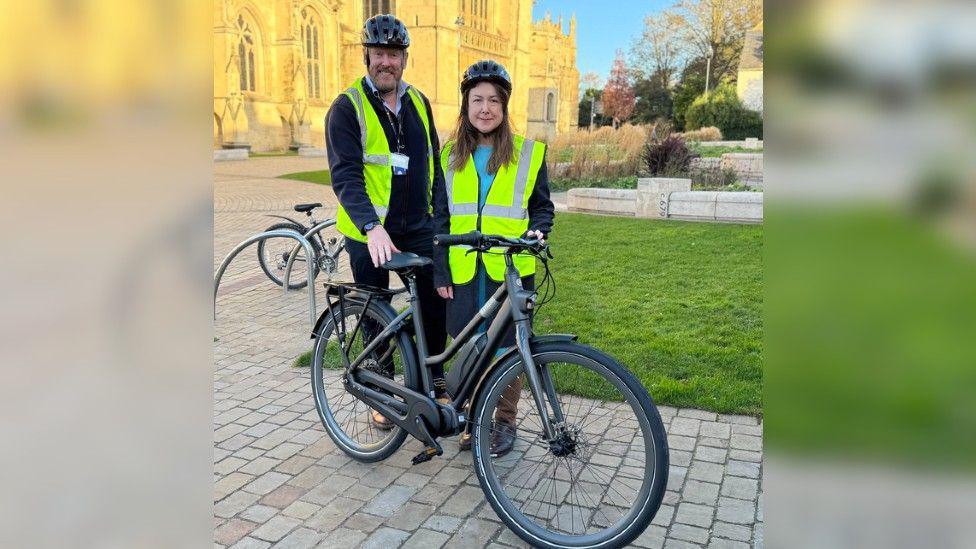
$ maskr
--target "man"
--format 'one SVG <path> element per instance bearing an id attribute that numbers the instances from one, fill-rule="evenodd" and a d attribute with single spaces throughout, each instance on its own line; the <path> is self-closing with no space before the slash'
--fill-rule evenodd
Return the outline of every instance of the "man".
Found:
<path id="1" fill-rule="evenodd" d="M 389 287 L 389 271 L 379 267 L 395 252 L 404 251 L 427 257 L 433 256 L 432 192 L 435 185 L 444 186 L 439 158 L 439 144 L 429 102 L 420 92 L 401 80 L 408 56 L 409 36 L 403 23 L 391 15 L 376 15 L 365 22 L 363 33 L 364 60 L 368 74 L 355 82 L 334 101 L 327 116 L 326 140 L 333 188 L 340 203 L 337 216 L 337 228 L 346 238 L 345 248 L 349 254 L 355 282 L 383 288 Z M 427 266 L 418 274 L 417 282 L 429 354 L 441 354 L 446 344 L 445 305 L 433 286 L 433 266 Z M 438 399 L 444 403 L 448 402 L 442 366 L 431 370 Z M 393 428 L 392 421 L 373 411 L 371 421 L 381 429 Z M 391 365 L 387 365 L 385 374 L 392 377 Z"/>

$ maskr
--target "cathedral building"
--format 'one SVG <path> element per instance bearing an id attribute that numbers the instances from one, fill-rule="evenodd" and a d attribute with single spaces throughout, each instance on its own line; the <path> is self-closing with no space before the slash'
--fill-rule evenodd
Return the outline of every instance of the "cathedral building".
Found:
<path id="1" fill-rule="evenodd" d="M 454 126 L 459 111 L 460 95 L 458 87 L 463 70 L 479 59 L 495 59 L 510 71 L 514 85 L 510 111 L 515 132 L 546 140 L 558 133 L 576 130 L 579 74 L 576 67 L 575 18 L 570 19 L 567 32 L 561 18 L 555 21 L 547 14 L 542 21 L 532 22 L 532 0 L 217 0 L 214 4 L 214 148 L 248 148 L 256 152 L 324 146 L 324 118 L 334 98 L 365 72 L 360 33 L 364 20 L 375 14 L 392 13 L 406 24 L 412 40 L 403 79 L 418 88 L 430 99 L 438 132 L 445 138 Z"/>

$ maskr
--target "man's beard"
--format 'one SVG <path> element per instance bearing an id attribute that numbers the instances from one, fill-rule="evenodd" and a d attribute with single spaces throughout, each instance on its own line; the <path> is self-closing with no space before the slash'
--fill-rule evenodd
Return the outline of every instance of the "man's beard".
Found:
<path id="1" fill-rule="evenodd" d="M 385 71 L 378 71 L 373 79 L 373 82 L 377 90 L 382 93 L 387 93 L 396 90 L 397 84 L 400 81 L 395 72 Z M 380 77 L 383 75 L 388 75 L 393 77 L 394 79 L 393 83 L 388 85 L 380 82 Z"/>

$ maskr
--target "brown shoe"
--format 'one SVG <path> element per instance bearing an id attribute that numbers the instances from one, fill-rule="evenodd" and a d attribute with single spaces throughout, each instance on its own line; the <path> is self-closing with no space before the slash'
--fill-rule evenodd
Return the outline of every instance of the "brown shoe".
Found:
<path id="1" fill-rule="evenodd" d="M 371 409 L 370 416 L 370 422 L 377 428 L 381 430 L 388 431 L 393 429 L 395 425 L 393 422 L 377 411 Z"/>
<path id="2" fill-rule="evenodd" d="M 467 451 L 471 449 L 471 441 L 472 437 L 471 437 L 470 433 L 465 432 L 460 436 L 458 443 L 460 451 Z"/>

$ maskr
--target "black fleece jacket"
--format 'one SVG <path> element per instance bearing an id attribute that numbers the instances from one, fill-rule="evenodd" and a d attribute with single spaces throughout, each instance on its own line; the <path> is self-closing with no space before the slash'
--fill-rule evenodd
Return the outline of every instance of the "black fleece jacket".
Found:
<path id="1" fill-rule="evenodd" d="M 339 201 L 359 230 L 363 231 L 364 225 L 379 220 L 366 192 L 363 170 L 363 148 L 360 138 L 360 130 L 353 104 L 345 94 L 340 94 L 331 106 L 326 118 L 326 142 L 333 189 Z M 403 154 L 409 156 L 408 174 L 399 176 L 393 176 L 390 203 L 384 226 L 390 235 L 405 235 L 420 231 L 433 232 L 427 188 L 428 178 L 427 146 L 424 125 L 409 95 L 404 92 L 397 122 L 403 129 Z M 392 152 L 397 152 L 397 130 L 392 122 L 393 116 L 363 77 L 362 86 L 366 90 L 369 103 L 377 114 Z M 430 102 L 422 95 L 427 111 L 434 158 L 434 187 L 445 186 L 439 160 L 439 142 L 432 116 Z"/>

